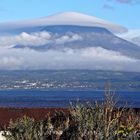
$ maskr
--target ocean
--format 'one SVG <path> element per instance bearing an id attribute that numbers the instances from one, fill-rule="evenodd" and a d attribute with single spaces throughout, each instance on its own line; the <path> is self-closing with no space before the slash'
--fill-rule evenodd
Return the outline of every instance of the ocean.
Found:
<path id="1" fill-rule="evenodd" d="M 79 102 L 84 103 L 89 102 L 93 105 L 94 101 L 98 101 L 99 103 L 105 100 L 105 95 L 103 90 L 78 90 L 0 90 L 0 107 L 13 107 L 40 108 L 59 108 L 61 107 L 66 108 L 71 106 L 70 103 L 74 104 L 77 102 Z M 126 104 L 127 104 L 127 106 L 135 108 L 140 108 L 140 92 L 138 91 L 116 91 L 114 96 L 115 100 L 118 100 L 118 106 L 122 106 Z"/>

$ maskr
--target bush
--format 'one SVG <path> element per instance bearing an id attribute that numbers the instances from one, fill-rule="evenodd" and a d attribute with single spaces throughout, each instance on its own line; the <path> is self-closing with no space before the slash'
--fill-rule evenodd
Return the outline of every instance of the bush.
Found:
<path id="1" fill-rule="evenodd" d="M 140 114 L 136 113 L 135 111 L 131 109 L 121 108 L 117 108 L 116 105 L 117 101 L 114 100 L 115 96 L 115 95 L 110 92 L 109 92 L 104 96 L 106 96 L 106 100 L 99 104 L 97 101 L 96 103 L 91 105 L 90 103 L 82 104 L 79 102 L 75 105 L 71 105 L 70 111 L 69 115 L 64 113 L 65 112 L 56 112 L 54 116 L 50 117 L 48 116 L 45 120 L 37 121 L 26 116 L 23 117 L 23 118 L 16 121 L 15 122 L 11 121 L 9 126 L 6 130 L 4 134 L 7 140 L 140 140 Z"/>
<path id="2" fill-rule="evenodd" d="M 6 129 L 4 134 L 3 134 L 6 138 L 8 140 L 46 140 L 51 135 L 52 129 L 51 121 L 49 117 L 46 120 L 36 121 L 33 119 L 26 116 L 22 117 L 24 118 L 14 121 L 16 122 L 11 121 L 9 127 Z"/>
<path id="3" fill-rule="evenodd" d="M 8 140 L 21 140 L 19 139 L 23 140 L 26 139 L 31 140 L 33 136 L 34 126 L 34 120 L 28 117 L 24 116 L 23 118 L 16 121 L 17 122 L 10 121 L 10 123 L 9 127 L 7 131 L 11 133 L 5 133 L 5 135 L 7 139 Z"/>

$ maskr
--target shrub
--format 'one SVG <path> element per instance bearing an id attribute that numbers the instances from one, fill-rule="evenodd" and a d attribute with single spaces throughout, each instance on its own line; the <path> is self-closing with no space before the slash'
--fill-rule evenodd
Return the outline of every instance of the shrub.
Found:
<path id="1" fill-rule="evenodd" d="M 5 136 L 7 140 L 46 140 L 51 135 L 53 127 L 52 127 L 50 118 L 48 117 L 47 119 L 39 121 L 35 121 L 35 120 L 26 116 L 25 116 L 21 119 L 19 119 L 15 121 L 16 122 L 11 121 L 9 126 L 5 131 L 4 136 Z"/>
<path id="2" fill-rule="evenodd" d="M 25 116 L 21 119 L 19 119 L 15 121 L 11 121 L 9 127 L 6 129 L 4 134 L 7 140 L 140 140 L 140 115 L 133 110 L 131 109 L 124 108 L 120 108 L 116 107 L 117 101 L 113 99 L 116 99 L 115 95 L 110 92 L 109 92 L 105 94 L 106 98 L 105 102 L 100 103 L 96 102 L 94 104 L 90 104 L 88 101 L 86 104 L 82 104 L 78 101 L 76 105 L 71 105 L 70 111 L 69 115 L 61 111 L 55 113 L 55 115 L 51 117 L 48 116 L 45 120 L 36 121 L 33 119 L 26 116 Z"/>
<path id="3" fill-rule="evenodd" d="M 17 140 L 21 139 L 22 140 L 26 139 L 31 140 L 32 136 L 33 138 L 33 133 L 32 133 L 34 129 L 34 120 L 28 117 L 24 116 L 23 118 L 16 121 L 17 122 L 10 121 L 10 124 L 8 130 L 10 133 L 7 134 L 6 137 L 8 140 Z"/>

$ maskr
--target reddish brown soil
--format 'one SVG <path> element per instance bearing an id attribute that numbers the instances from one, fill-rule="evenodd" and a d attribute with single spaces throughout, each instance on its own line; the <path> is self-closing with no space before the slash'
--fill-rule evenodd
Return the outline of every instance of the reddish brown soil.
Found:
<path id="1" fill-rule="evenodd" d="M 12 119 L 13 120 L 17 120 L 15 119 L 20 118 L 24 116 L 25 115 L 35 119 L 36 120 L 40 120 L 45 118 L 46 116 L 47 118 L 47 114 L 53 115 L 56 111 L 62 111 L 68 113 L 68 109 L 56 108 L 58 109 L 54 108 L 0 108 L 0 126 L 3 127 L 6 125 L 8 125 L 10 120 Z"/>
<path id="2" fill-rule="evenodd" d="M 13 120 L 17 120 L 15 119 L 21 118 L 25 115 L 35 119 L 36 120 L 40 120 L 46 118 L 49 113 L 51 117 L 53 114 L 54 116 L 55 112 L 60 111 L 62 111 L 66 113 L 67 114 L 69 114 L 69 110 L 68 109 L 60 108 L 0 108 L 0 128 L 1 130 L 4 126 L 8 126 L 10 120 L 12 119 Z M 135 111 L 135 113 L 140 113 L 140 109 L 134 109 Z"/>

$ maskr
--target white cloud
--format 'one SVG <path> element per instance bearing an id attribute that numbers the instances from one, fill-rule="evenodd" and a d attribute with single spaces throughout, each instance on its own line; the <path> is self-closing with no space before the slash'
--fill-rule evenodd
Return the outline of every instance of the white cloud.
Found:
<path id="1" fill-rule="evenodd" d="M 71 42 L 79 40 L 82 40 L 82 37 L 76 34 L 74 34 L 71 36 L 66 35 L 61 37 L 57 39 L 56 38 L 56 43 L 59 44 L 63 44 L 67 42 Z"/>
<path id="2" fill-rule="evenodd" d="M 9 56 L 11 57 L 6 56 L 8 57 L 2 57 L 0 60 L 0 68 L 3 69 L 17 69 L 21 66 L 22 62 L 23 59 L 19 57 L 15 57 Z"/>
<path id="3" fill-rule="evenodd" d="M 15 45 L 33 46 L 36 47 L 41 45 L 45 45 L 49 43 L 63 44 L 67 42 L 71 42 L 79 40 L 82 40 L 82 37 L 76 34 L 69 33 L 62 36 L 58 36 L 57 34 L 53 35 L 45 31 L 46 32 L 38 32 L 29 34 L 25 32 L 22 33 L 18 35 L 10 35 L 0 36 L 0 69 L 91 69 L 112 70 L 116 70 L 135 71 L 139 71 L 140 73 L 140 60 L 133 59 L 123 55 L 118 52 L 113 51 L 104 49 L 101 47 L 88 47 L 88 46 L 82 49 L 70 49 L 66 48 L 62 50 L 52 50 L 54 49 L 47 50 L 43 52 L 25 48 L 20 49 L 12 48 Z"/>
<path id="4" fill-rule="evenodd" d="M 129 29 L 128 32 L 122 34 L 118 34 L 116 35 L 122 38 L 131 42 L 140 46 L 140 29 Z"/>
<path id="5" fill-rule="evenodd" d="M 18 45 L 29 46 L 33 46 L 37 47 L 35 46 L 45 45 L 49 43 L 52 43 L 63 44 L 67 42 L 72 42 L 77 40 L 81 40 L 82 38 L 82 37 L 76 34 L 60 36 L 61 37 L 57 37 L 57 35 L 52 36 L 49 32 L 44 31 L 42 32 L 37 32 L 29 34 L 30 33 L 22 32 L 21 34 L 17 35 L 10 35 L 0 36 L 0 46 L 5 47 L 13 46 Z"/>
<path id="6" fill-rule="evenodd" d="M 79 49 L 75 50 L 71 49 L 57 50 L 49 50 L 45 52 L 39 52 L 34 50 L 26 49 L 0 49 L 0 69 L 91 69 L 96 70 L 94 69 L 109 70 L 115 70 L 136 71 L 140 71 L 140 60 L 133 59 L 122 55 L 119 53 L 113 51 L 109 51 L 104 49 L 100 47 L 92 48 L 88 48 L 88 47 L 85 49 Z"/>
<path id="7" fill-rule="evenodd" d="M 29 34 L 25 32 L 22 33 L 18 35 L 1 36 L 0 37 L 0 46 L 16 45 L 21 45 L 28 46 L 28 45 L 32 46 L 32 45 L 34 46 L 43 45 L 47 43 L 48 43 L 48 42 L 51 37 L 51 35 L 47 32 L 41 32 L 30 34 Z"/>

